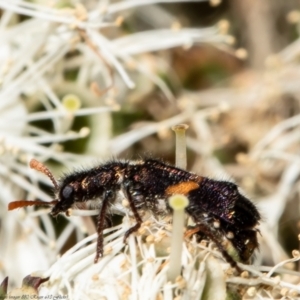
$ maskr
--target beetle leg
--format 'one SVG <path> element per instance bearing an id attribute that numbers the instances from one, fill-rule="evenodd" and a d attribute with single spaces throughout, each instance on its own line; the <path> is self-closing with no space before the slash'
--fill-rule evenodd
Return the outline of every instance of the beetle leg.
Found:
<path id="1" fill-rule="evenodd" d="M 132 233 L 137 231 L 140 227 L 142 223 L 142 219 L 136 207 L 134 197 L 131 192 L 129 186 L 127 186 L 125 191 L 126 197 L 129 203 L 130 208 L 133 213 L 134 217 L 136 221 L 136 224 L 127 230 L 124 235 L 124 243 L 125 243 L 127 239 Z"/>
<path id="2" fill-rule="evenodd" d="M 102 205 L 98 218 L 97 225 L 97 232 L 98 236 L 97 240 L 96 255 L 94 260 L 94 264 L 98 262 L 99 258 L 103 256 L 103 231 L 106 227 L 105 221 L 107 208 L 109 203 L 115 198 L 115 194 L 113 192 L 109 191 L 105 191 L 104 193 Z"/>

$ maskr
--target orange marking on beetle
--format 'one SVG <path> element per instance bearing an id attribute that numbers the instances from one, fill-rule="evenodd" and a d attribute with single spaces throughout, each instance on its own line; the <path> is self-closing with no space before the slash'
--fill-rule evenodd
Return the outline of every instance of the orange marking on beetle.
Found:
<path id="1" fill-rule="evenodd" d="M 167 195 L 180 194 L 185 195 L 189 193 L 189 192 L 198 188 L 199 188 L 199 184 L 195 182 L 191 181 L 187 181 L 189 182 L 183 182 L 170 186 L 166 189 L 166 193 Z"/>

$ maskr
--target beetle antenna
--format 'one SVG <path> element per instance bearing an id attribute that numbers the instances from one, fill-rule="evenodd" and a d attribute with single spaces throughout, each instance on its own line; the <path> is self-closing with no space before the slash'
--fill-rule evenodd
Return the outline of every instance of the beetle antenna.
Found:
<path id="1" fill-rule="evenodd" d="M 35 159 L 31 159 L 30 163 L 29 164 L 31 168 L 43 173 L 49 177 L 52 182 L 54 186 L 56 191 L 59 189 L 58 184 L 50 170 L 42 163 L 38 161 Z"/>
<path id="2" fill-rule="evenodd" d="M 14 201 L 9 203 L 8 206 L 8 210 L 13 210 L 17 208 L 25 207 L 30 206 L 49 206 L 54 205 L 58 203 L 58 200 L 54 200 L 50 202 L 39 201 L 39 200 L 34 201 L 22 200 L 17 200 L 19 201 Z"/>

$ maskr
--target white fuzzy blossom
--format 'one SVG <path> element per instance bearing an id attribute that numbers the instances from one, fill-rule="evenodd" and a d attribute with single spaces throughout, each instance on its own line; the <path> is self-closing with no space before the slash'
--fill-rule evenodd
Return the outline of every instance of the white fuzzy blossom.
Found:
<path id="1" fill-rule="evenodd" d="M 136 56 L 143 53 L 204 41 L 218 44 L 224 42 L 226 37 L 218 33 L 218 29 L 214 27 L 203 29 L 187 28 L 171 29 L 172 17 L 166 13 L 166 22 L 170 22 L 170 28 L 156 28 L 152 15 L 152 30 L 124 35 L 119 27 L 129 9 L 147 9 L 147 5 L 170 1 L 121 1 L 117 2 L 101 1 L 71 2 L 69 7 L 61 7 L 62 1 L 12 1 L 0 0 L 0 6 L 2 13 L 0 24 L 0 207 L 1 224 L 0 243 L 0 278 L 9 275 L 11 285 L 18 285 L 25 276 L 37 270 L 46 270 L 54 263 L 69 237 L 75 231 L 77 241 L 81 241 L 88 231 L 82 218 L 70 218 L 70 222 L 59 236 L 55 234 L 51 217 L 47 214 L 48 210 L 21 209 L 7 213 L 7 204 L 13 200 L 38 198 L 43 201 L 49 201 L 51 197 L 39 189 L 39 183 L 50 185 L 49 180 L 42 174 L 28 168 L 28 162 L 33 157 L 41 161 L 52 159 L 70 169 L 75 165 L 93 161 L 96 153 L 98 159 L 113 153 L 120 153 L 124 147 L 121 136 L 111 141 L 111 121 L 110 112 L 119 109 L 119 101 L 123 102 L 128 90 L 137 86 L 128 70 L 133 67 L 135 71 L 145 75 L 153 84 L 157 85 L 168 98 L 172 99 L 173 95 L 165 83 L 143 61 L 139 61 Z M 90 133 L 89 155 L 77 155 L 64 152 L 61 143 L 71 140 L 87 137 Z M 77 131 L 72 130 L 76 117 L 89 116 L 91 127 L 84 127 Z M 158 126 L 147 130 L 140 130 L 134 133 L 133 140 L 125 145 L 129 146 L 135 141 L 158 130 Z M 76 71 L 75 79 L 69 81 L 66 74 L 74 72 Z M 178 119 L 170 120 L 170 126 L 175 125 Z M 189 114 L 185 114 L 181 120 L 188 118 Z"/>
<path id="2" fill-rule="evenodd" d="M 241 58 L 247 56 L 246 49 L 234 52 L 227 46 L 234 40 L 227 34 L 229 23 L 223 20 L 219 25 L 205 28 L 184 28 L 172 14 L 155 4 L 161 3 L 182 2 L 177 0 L 93 0 L 81 1 L 43 0 L 35 1 L 13 0 L 0 0 L 1 17 L 0 22 L 0 259 L 0 281 L 9 275 L 10 289 L 20 285 L 26 275 L 49 278 L 39 289 L 39 296 L 66 296 L 70 299 L 207 299 L 226 299 L 228 287 L 244 287 L 245 297 L 253 299 L 273 298 L 273 294 L 296 299 L 300 293 L 298 281 L 299 273 L 283 267 L 299 260 L 299 253 L 294 250 L 292 259 L 287 259 L 277 239 L 277 227 L 291 192 L 296 190 L 295 183 L 300 173 L 298 149 L 300 119 L 299 114 L 280 121 L 254 143 L 254 134 L 244 131 L 245 138 L 251 134 L 248 155 L 238 155 L 237 160 L 249 169 L 253 166 L 269 174 L 277 166 L 279 183 L 259 204 L 267 220 L 260 227 L 265 245 L 269 247 L 275 266 L 271 267 L 238 265 L 244 272 L 237 276 L 212 243 L 185 236 L 177 263 L 181 263 L 181 272 L 173 282 L 169 277 L 172 228 L 170 216 L 159 219 L 148 215 L 138 232 L 129 236 L 127 243 L 123 243 L 124 233 L 135 223 L 125 207 L 115 207 L 116 212 L 123 212 L 123 224 L 104 230 L 104 256 L 94 265 L 97 235 L 90 217 L 99 211 L 73 211 L 65 226 L 58 235 L 53 224 L 64 221 L 61 217 L 53 220 L 48 209 L 23 208 L 7 212 L 8 202 L 22 199 L 52 201 L 52 195 L 41 189 L 41 185 L 52 188 L 49 178 L 27 166 L 31 158 L 47 163 L 56 177 L 62 171 L 58 164 L 66 170 L 94 165 L 97 161 L 118 155 L 140 140 L 154 133 L 163 134 L 173 126 L 189 121 L 196 136 L 187 138 L 187 147 L 204 158 L 206 170 L 228 177 L 228 173 L 213 154 L 216 144 L 211 124 L 230 109 L 259 107 L 258 111 L 263 111 L 276 91 L 299 96 L 299 40 L 268 60 L 270 70 L 250 85 L 240 88 L 216 88 L 194 93 L 185 92 L 177 99 L 167 84 L 158 74 L 169 68 L 163 59 L 150 57 L 149 53 L 176 47 L 187 49 L 197 43 L 207 43 L 227 53 Z M 176 102 L 182 111 L 168 119 L 144 123 L 112 138 L 112 112 L 118 111 L 128 98 L 147 94 L 157 87 L 169 102 Z M 88 138 L 86 154 L 78 155 L 64 150 L 63 144 L 68 141 Z M 135 14 L 147 24 L 149 30 L 126 32 L 121 25 Z M 75 130 L 75 120 L 84 119 L 86 124 Z M 65 252 L 66 246 L 71 237 L 76 244 Z M 209 1 L 211 6 L 217 5 L 222 1 Z M 226 138 L 219 143 L 226 143 Z"/>

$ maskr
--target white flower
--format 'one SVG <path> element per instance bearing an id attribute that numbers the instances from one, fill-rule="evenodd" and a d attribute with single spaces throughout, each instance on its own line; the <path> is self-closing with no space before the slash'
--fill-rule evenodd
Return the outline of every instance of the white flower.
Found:
<path id="1" fill-rule="evenodd" d="M 43 1 L 36 2 L 0 0 L 0 7 L 2 11 L 0 26 L 0 181 L 1 232 L 0 239 L 0 277 L 10 276 L 10 283 L 17 284 L 28 274 L 38 269 L 47 269 L 53 263 L 71 234 L 75 231 L 77 240 L 81 240 L 85 235 L 87 229 L 81 218 L 70 218 L 70 222 L 57 237 L 50 217 L 42 212 L 28 208 L 27 213 L 22 209 L 7 213 L 7 204 L 13 200 L 38 198 L 44 201 L 51 200 L 49 195 L 39 189 L 39 183 L 50 185 L 49 180 L 43 175 L 29 169 L 27 165 L 32 156 L 42 161 L 51 159 L 62 164 L 67 168 L 93 160 L 95 152 L 101 158 L 120 151 L 131 145 L 132 142 L 160 129 L 156 127 L 145 130 L 134 131 L 135 137 L 124 145 L 121 138 L 110 141 L 111 133 L 111 118 L 109 113 L 119 108 L 117 99 L 125 98 L 126 91 L 136 86 L 128 71 L 129 65 L 160 87 L 163 92 L 170 100 L 174 96 L 160 77 L 148 66 L 134 57 L 139 54 L 181 45 L 189 45 L 201 41 L 223 43 L 227 38 L 219 34 L 217 28 L 197 29 L 176 29 L 160 28 L 141 33 L 136 33 L 125 36 L 119 26 L 122 20 L 118 14 L 129 8 L 166 1 L 123 1 L 112 3 L 105 1 L 90 1 L 88 8 L 81 4 L 76 4 L 71 8 L 59 8 L 59 2 Z M 86 137 L 91 132 L 88 155 L 76 155 L 62 151 L 61 143 Z M 72 130 L 76 116 L 89 116 L 91 128 L 84 127 L 76 133 Z M 171 126 L 188 118 L 191 113 L 185 113 L 169 121 Z M 113 30 L 118 33 L 113 39 Z M 68 75 L 73 76 L 72 80 L 68 80 Z M 63 97 L 72 101 L 62 101 Z"/>

